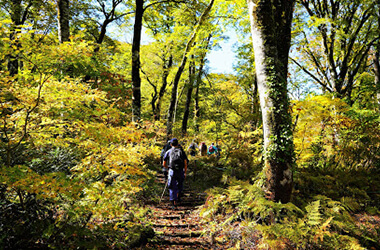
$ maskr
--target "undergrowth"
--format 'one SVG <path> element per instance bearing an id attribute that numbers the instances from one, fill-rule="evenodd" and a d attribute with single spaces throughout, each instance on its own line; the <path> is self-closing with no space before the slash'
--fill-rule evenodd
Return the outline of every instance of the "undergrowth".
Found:
<path id="1" fill-rule="evenodd" d="M 243 248 L 255 246 L 256 249 L 266 248 L 275 249 L 353 249 L 378 248 L 380 236 L 377 232 L 370 232 L 356 223 L 349 205 L 343 202 L 334 200 L 324 195 L 317 195 L 309 197 L 306 202 L 299 204 L 288 203 L 284 204 L 272 202 L 266 199 L 263 192 L 257 185 L 235 180 L 231 180 L 228 188 L 215 188 L 208 191 L 208 199 L 202 210 L 202 215 L 212 226 L 211 236 L 216 237 L 219 241 Z M 247 231 L 252 232 L 247 235 Z"/>

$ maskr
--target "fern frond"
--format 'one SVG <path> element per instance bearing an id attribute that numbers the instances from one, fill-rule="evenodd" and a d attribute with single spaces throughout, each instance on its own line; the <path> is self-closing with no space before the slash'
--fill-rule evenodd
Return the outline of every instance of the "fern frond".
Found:
<path id="1" fill-rule="evenodd" d="M 320 204 L 320 199 L 309 204 L 306 208 L 307 213 L 306 216 L 307 220 L 307 224 L 311 225 L 312 226 L 319 225 L 321 222 L 322 214 L 320 213 L 320 209 L 321 205 Z"/>
<path id="2" fill-rule="evenodd" d="M 354 212 L 358 211 L 361 208 L 360 205 L 355 198 L 351 197 L 342 197 L 341 200 L 342 205 L 349 211 Z"/>

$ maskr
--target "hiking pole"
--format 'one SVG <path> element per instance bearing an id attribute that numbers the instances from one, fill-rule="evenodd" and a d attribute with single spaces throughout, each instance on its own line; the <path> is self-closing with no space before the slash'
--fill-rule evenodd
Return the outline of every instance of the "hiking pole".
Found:
<path id="1" fill-rule="evenodd" d="M 163 197 L 166 190 L 167 184 L 168 186 L 169 179 L 169 177 L 166 183 L 162 194 L 159 202 L 160 203 Z"/>

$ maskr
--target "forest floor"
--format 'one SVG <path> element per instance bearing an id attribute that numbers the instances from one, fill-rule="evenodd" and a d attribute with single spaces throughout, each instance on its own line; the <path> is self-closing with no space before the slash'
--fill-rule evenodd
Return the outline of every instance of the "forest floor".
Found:
<path id="1" fill-rule="evenodd" d="M 200 213 L 201 207 L 205 204 L 207 196 L 205 190 L 221 176 L 219 171 L 214 168 L 214 172 L 206 174 L 200 169 L 196 174 L 190 166 L 189 171 L 190 173 L 185 180 L 183 198 L 179 205 L 173 210 L 169 199 L 168 188 L 165 192 L 161 201 L 146 205 L 152 211 L 148 219 L 153 228 L 156 236 L 145 246 L 142 249 L 222 249 L 229 249 L 235 245 L 231 242 L 221 242 L 212 240 L 210 226 L 202 220 Z M 380 216 L 376 215 L 369 215 L 365 213 L 352 214 L 358 227 L 364 229 L 369 233 L 377 236 L 380 225 Z M 163 174 L 159 172 L 156 175 L 156 182 L 164 189 L 166 182 Z M 258 241 L 260 236 L 255 234 L 251 240 Z M 255 249 L 252 244 L 248 249 Z M 196 179 L 202 176 L 202 181 Z M 368 249 L 378 249 L 371 247 Z"/>
<path id="2" fill-rule="evenodd" d="M 202 222 L 199 213 L 199 206 L 204 205 L 206 194 L 204 193 L 191 190 L 189 182 L 185 180 L 184 187 L 184 192 L 181 201 L 174 210 L 169 200 L 168 190 L 166 189 L 165 193 L 161 202 L 158 204 L 149 205 L 152 212 L 152 216 L 150 220 L 156 235 L 154 239 L 147 245 L 145 249 L 224 249 L 220 246 L 212 246 L 208 234 L 207 225 Z M 157 176 L 157 180 L 164 188 L 165 182 L 164 175 L 159 173 Z"/>
<path id="3" fill-rule="evenodd" d="M 160 202 L 147 205 L 152 212 L 149 220 L 155 232 L 155 237 L 142 249 L 227 249 L 228 247 L 212 241 L 210 233 L 209 225 L 203 221 L 200 215 L 201 206 L 205 204 L 207 195 L 205 191 L 221 180 L 221 174 L 220 170 L 212 170 L 208 167 L 207 174 L 203 172 L 202 167 L 197 165 L 197 159 L 195 158 L 190 163 L 188 169 L 188 173 L 184 182 L 183 198 L 181 196 L 181 201 L 174 210 L 169 199 L 169 192 L 167 188 Z M 156 177 L 156 183 L 164 189 L 166 182 L 163 173 L 158 170 Z M 216 164 L 216 161 L 212 158 L 207 158 L 208 166 Z"/>

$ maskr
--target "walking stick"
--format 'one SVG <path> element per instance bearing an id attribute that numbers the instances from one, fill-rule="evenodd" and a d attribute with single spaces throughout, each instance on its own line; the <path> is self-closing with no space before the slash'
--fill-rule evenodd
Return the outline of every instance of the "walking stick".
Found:
<path id="1" fill-rule="evenodd" d="M 159 202 L 160 203 L 166 190 L 167 184 L 168 186 L 169 179 L 169 177 L 166 183 L 162 194 Z"/>

